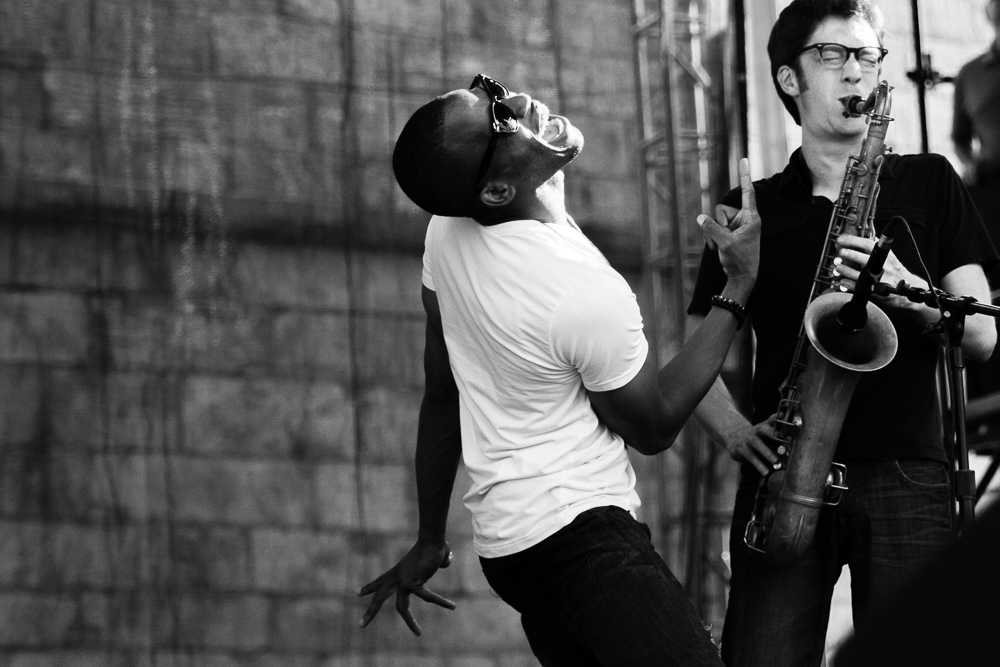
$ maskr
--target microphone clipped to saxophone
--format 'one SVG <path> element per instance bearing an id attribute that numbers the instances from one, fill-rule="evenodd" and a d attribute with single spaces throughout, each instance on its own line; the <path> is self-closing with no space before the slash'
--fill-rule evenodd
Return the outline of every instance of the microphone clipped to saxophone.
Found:
<path id="1" fill-rule="evenodd" d="M 868 264 L 854 296 L 839 285 L 836 269 L 840 263 L 835 242 L 842 233 L 873 239 L 875 205 L 879 190 L 878 179 L 888 148 L 884 143 L 890 117 L 892 87 L 882 80 L 866 100 L 857 95 L 841 99 L 845 117 L 867 116 L 868 129 L 859 154 L 849 158 L 840 192 L 831 217 L 822 254 L 814 279 L 792 363 L 780 390 L 780 399 L 774 429 L 779 460 L 758 485 L 752 514 L 744 535 L 745 544 L 778 568 L 796 564 L 814 536 L 821 508 L 838 504 L 846 488 L 846 466 L 833 461 L 843 421 L 861 373 L 882 369 L 895 357 L 898 337 L 888 317 L 870 299 L 874 277 L 869 268 L 881 273 L 881 262 Z M 872 253 L 884 260 L 892 240 L 889 226 Z"/>

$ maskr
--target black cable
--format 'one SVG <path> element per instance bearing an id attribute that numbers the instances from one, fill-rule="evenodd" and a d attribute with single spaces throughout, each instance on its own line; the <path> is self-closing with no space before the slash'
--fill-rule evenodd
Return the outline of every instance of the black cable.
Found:
<path id="1" fill-rule="evenodd" d="M 940 313 L 942 318 L 946 317 L 945 311 L 938 298 L 938 290 L 933 281 L 920 252 L 916 239 L 908 223 L 904 218 L 900 217 L 899 221 L 904 227 L 908 235 L 913 243 L 917 258 L 924 275 L 925 280 L 927 281 L 930 293 L 933 298 L 934 304 Z"/>

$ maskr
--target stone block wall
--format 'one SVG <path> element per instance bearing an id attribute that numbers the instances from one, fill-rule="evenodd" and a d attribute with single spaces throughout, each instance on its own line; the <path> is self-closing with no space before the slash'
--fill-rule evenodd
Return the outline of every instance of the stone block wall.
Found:
<path id="1" fill-rule="evenodd" d="M 571 168 L 571 207 L 577 219 L 626 271 L 635 266 L 638 238 L 629 3 L 582 0 L 23 0 L 0 4 L 0 665 L 111 665 L 516 667 L 534 664 L 515 613 L 490 593 L 471 547 L 470 520 L 459 499 L 468 483 L 460 470 L 449 525 L 456 562 L 437 576 L 434 588 L 459 603 L 453 614 L 414 600 L 424 637 L 413 637 L 388 603 L 369 629 L 356 627 L 365 606 L 352 591 L 394 564 L 413 542 L 416 518 L 412 457 L 422 385 L 423 315 L 419 294 L 422 241 L 427 218 L 396 189 L 389 166 L 392 143 L 411 111 L 435 94 L 467 85 L 479 70 L 536 95 L 585 130 L 588 150 Z"/>
<path id="2" fill-rule="evenodd" d="M 389 605 L 369 629 L 355 627 L 364 607 L 351 592 L 392 565 L 410 546 L 416 524 L 412 453 L 421 387 L 422 315 L 419 309 L 420 256 L 312 245 L 233 240 L 225 260 L 200 258 L 226 274 L 222 294 L 196 291 L 180 302 L 178 282 L 199 269 L 167 238 L 155 263 L 169 265 L 171 286 L 165 290 L 143 275 L 150 259 L 135 251 L 145 231 L 97 227 L 90 239 L 68 223 L 6 221 L 0 231 L 9 261 L 0 300 L 0 538 L 0 663 L 16 665 L 107 664 L 530 665 L 516 615 L 489 593 L 471 548 L 468 517 L 461 505 L 462 478 L 457 486 L 449 533 L 458 558 L 434 583 L 460 605 L 453 615 L 415 602 L 426 635 L 413 638 Z M 112 248 L 135 275 L 101 274 Z"/>

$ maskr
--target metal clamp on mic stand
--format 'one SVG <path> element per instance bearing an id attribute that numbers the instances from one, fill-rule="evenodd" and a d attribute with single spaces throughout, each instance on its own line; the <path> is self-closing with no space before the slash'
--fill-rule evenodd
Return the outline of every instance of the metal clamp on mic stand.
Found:
<path id="1" fill-rule="evenodd" d="M 966 429 L 966 386 L 964 356 L 961 347 L 966 315 L 981 314 L 1000 319 L 1000 307 L 980 303 L 972 296 L 959 296 L 940 290 L 930 290 L 913 287 L 901 280 L 895 287 L 885 283 L 877 283 L 872 291 L 879 296 L 900 295 L 915 303 L 925 304 L 939 309 L 944 316 L 929 328 L 930 332 L 941 333 L 945 336 L 950 379 L 950 391 L 953 410 L 953 426 L 956 438 L 958 469 L 955 473 L 955 495 L 959 505 L 959 526 L 963 534 L 974 524 L 974 503 L 976 496 L 975 471 L 970 470 Z"/>

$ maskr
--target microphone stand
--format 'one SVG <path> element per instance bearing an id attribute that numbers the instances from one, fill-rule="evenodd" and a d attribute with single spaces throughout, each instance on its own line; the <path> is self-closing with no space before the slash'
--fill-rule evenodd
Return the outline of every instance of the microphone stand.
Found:
<path id="1" fill-rule="evenodd" d="M 976 496 L 975 471 L 969 470 L 969 464 L 966 425 L 966 383 L 964 357 L 961 347 L 966 315 L 983 314 L 1000 319 L 1000 307 L 980 303 L 972 296 L 957 296 L 941 290 L 929 290 L 913 287 L 901 280 L 895 287 L 885 283 L 877 283 L 872 291 L 880 296 L 901 295 L 913 302 L 941 308 L 943 318 L 930 327 L 929 331 L 944 333 L 946 340 L 950 379 L 950 391 L 953 409 L 953 426 L 956 436 L 958 469 L 954 473 L 954 489 L 959 508 L 959 530 L 965 535 L 974 524 L 974 503 Z"/>

